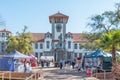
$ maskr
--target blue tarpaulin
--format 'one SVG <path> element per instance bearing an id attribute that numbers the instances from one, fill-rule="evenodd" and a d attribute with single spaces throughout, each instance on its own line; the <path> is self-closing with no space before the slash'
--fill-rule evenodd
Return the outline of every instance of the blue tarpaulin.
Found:
<path id="1" fill-rule="evenodd" d="M 0 70 L 1 70 L 4 71 L 2 70 L 9 71 L 14 71 L 14 62 L 18 60 L 19 59 L 26 58 L 30 58 L 30 57 L 19 52 L 15 50 L 15 51 L 12 52 L 6 55 L 1 57 L 0 60 Z"/>
<path id="2" fill-rule="evenodd" d="M 104 57 L 107 56 L 105 55 L 109 53 L 104 53 L 102 50 L 96 50 L 96 51 L 87 55 L 85 55 L 85 58 L 95 58 L 100 57 Z"/>
<path id="3" fill-rule="evenodd" d="M 2 57 L 0 59 L 0 70 L 3 71 L 10 71 L 8 70 L 12 71 L 10 69 L 10 65 L 14 63 L 13 62 L 12 58 L 8 58 Z M 15 67 L 11 67 L 11 69 L 13 68 Z"/>

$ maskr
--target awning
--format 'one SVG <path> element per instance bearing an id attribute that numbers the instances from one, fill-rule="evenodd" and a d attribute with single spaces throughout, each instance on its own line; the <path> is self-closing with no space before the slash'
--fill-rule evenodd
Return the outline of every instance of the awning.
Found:
<path id="1" fill-rule="evenodd" d="M 53 60 L 54 58 L 54 56 L 41 56 L 40 59 L 43 60 Z"/>

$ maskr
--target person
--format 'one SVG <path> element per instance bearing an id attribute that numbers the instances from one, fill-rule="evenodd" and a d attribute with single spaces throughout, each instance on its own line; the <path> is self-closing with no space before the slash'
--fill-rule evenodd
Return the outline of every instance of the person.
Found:
<path id="1" fill-rule="evenodd" d="M 78 72 L 81 71 L 81 68 L 82 67 L 78 66 Z"/>
<path id="2" fill-rule="evenodd" d="M 25 58 L 24 63 L 24 72 L 26 72 L 26 68 L 27 60 Z"/>
<path id="3" fill-rule="evenodd" d="M 44 62 L 42 60 L 41 62 L 41 66 L 43 69 L 44 66 Z"/>
<path id="4" fill-rule="evenodd" d="M 50 62 L 46 61 L 46 67 L 49 67 L 49 63 Z"/>
<path id="5" fill-rule="evenodd" d="M 75 63 L 76 62 L 72 61 L 72 67 L 74 70 Z"/>
<path id="6" fill-rule="evenodd" d="M 60 69 L 62 69 L 63 65 L 63 63 L 61 59 L 60 61 Z"/>
<path id="7" fill-rule="evenodd" d="M 9 71 L 13 71 L 14 73 L 14 59 L 12 59 L 11 58 L 10 63 Z"/>

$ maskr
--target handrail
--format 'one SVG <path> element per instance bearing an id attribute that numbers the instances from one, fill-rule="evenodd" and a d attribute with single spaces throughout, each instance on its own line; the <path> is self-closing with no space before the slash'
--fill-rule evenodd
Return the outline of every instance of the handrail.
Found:
<path id="1" fill-rule="evenodd" d="M 32 75 L 24 80 L 33 80 L 33 77 L 34 77 L 34 80 L 37 80 L 37 78 L 39 78 L 39 75 L 41 75 L 42 78 L 43 76 L 41 75 L 42 70 L 40 70 L 31 75 Z M 35 76 L 35 77 L 34 76 Z"/>
<path id="2" fill-rule="evenodd" d="M 6 71 L 1 73 L 0 74 L 2 74 L 2 80 L 4 80 L 5 76 L 4 77 L 5 73 L 9 73 L 9 80 L 11 80 L 11 72 L 10 71 Z"/>
<path id="3" fill-rule="evenodd" d="M 4 80 L 4 73 L 0 73 L 2 74 L 2 80 Z"/>

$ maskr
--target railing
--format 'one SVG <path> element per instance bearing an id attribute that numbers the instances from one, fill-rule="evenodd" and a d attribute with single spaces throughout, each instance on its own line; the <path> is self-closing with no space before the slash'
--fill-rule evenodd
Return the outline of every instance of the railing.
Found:
<path id="1" fill-rule="evenodd" d="M 96 73 L 92 74 L 92 77 L 94 77 L 98 79 L 107 80 L 105 79 L 109 80 L 113 80 L 112 73 L 111 72 L 107 72 L 104 70 L 101 71 L 104 73 L 98 73 L 96 70 Z"/>
<path id="2" fill-rule="evenodd" d="M 37 71 L 37 72 L 33 73 L 32 75 L 27 78 L 25 78 L 25 80 L 38 80 L 39 79 L 39 80 L 42 80 L 44 76 L 43 76 L 43 73 L 42 70 Z M 8 80 L 12 80 L 11 73 L 10 71 L 6 71 L 4 72 L 2 71 L 0 72 L 1 79 L 0 80 L 3 80 L 7 78 Z M 8 73 L 9 75 L 7 75 Z M 6 76 L 7 75 L 7 76 Z"/>
<path id="3" fill-rule="evenodd" d="M 24 80 L 38 80 L 39 77 L 39 80 L 42 80 L 43 78 L 43 74 L 42 70 L 40 70 L 36 72 L 29 77 Z"/>
<path id="4" fill-rule="evenodd" d="M 1 79 L 2 77 L 2 80 L 6 79 L 5 78 L 5 74 L 8 73 L 9 73 L 9 80 L 11 80 L 11 72 L 9 71 L 5 71 L 7 72 L 1 72 L 0 75 L 2 75 Z"/>

